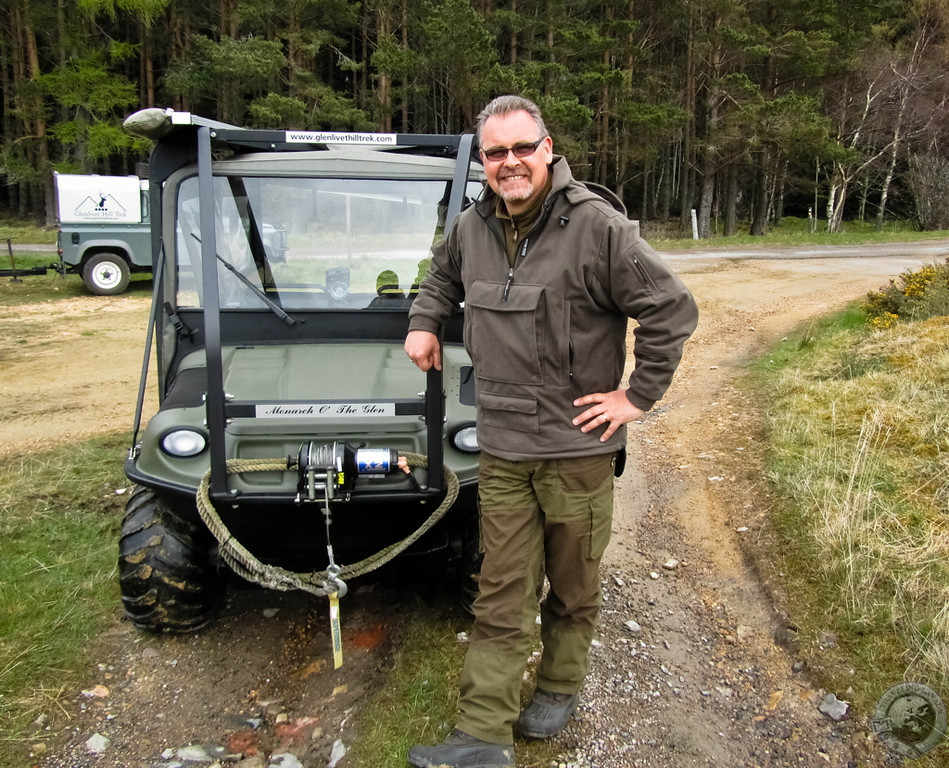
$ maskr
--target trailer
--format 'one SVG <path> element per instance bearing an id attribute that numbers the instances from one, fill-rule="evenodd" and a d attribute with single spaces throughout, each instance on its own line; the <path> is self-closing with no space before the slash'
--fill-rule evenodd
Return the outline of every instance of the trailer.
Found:
<path id="1" fill-rule="evenodd" d="M 37 267 L 17 268 L 14 256 L 11 238 L 6 238 L 8 257 L 12 268 L 8 269 L 4 268 L 0 269 L 0 277 L 11 277 L 11 282 L 20 282 L 21 277 L 28 276 L 45 275 L 49 269 L 57 269 L 56 265 L 51 265 L 47 267 L 35 266 Z"/>

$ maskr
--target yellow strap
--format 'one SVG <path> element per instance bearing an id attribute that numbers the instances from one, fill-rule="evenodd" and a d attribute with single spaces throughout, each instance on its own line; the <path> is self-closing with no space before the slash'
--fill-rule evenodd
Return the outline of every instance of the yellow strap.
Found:
<path id="1" fill-rule="evenodd" d="M 343 663 L 341 631 L 339 611 L 339 607 L 338 592 L 335 591 L 329 595 L 329 610 L 334 658 L 334 668 L 337 669 L 341 667 Z"/>

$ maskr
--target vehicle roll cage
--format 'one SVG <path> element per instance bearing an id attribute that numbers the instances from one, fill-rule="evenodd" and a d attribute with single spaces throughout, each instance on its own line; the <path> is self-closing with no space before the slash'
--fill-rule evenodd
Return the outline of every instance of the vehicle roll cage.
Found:
<path id="1" fill-rule="evenodd" d="M 152 258 L 154 279 L 151 314 L 149 320 L 127 471 L 134 475 L 149 363 L 154 335 L 159 330 L 160 313 L 165 310 L 162 300 L 165 275 L 164 211 L 161 201 L 164 184 L 176 170 L 197 163 L 201 266 L 204 291 L 202 311 L 189 314 L 194 322 L 200 313 L 207 372 L 206 408 L 210 467 L 210 498 L 216 503 L 236 503 L 240 491 L 228 488 L 224 431 L 229 419 L 245 414 L 251 403 L 230 401 L 223 387 L 222 328 L 213 197 L 212 164 L 216 153 L 277 152 L 327 150 L 332 143 L 371 145 L 379 151 L 452 158 L 456 160 L 444 227 L 446 235 L 463 206 L 474 153 L 474 135 L 329 133 L 317 132 L 246 129 L 171 110 L 148 109 L 127 118 L 126 130 L 156 141 L 149 162 L 150 204 L 152 215 Z M 398 400 L 400 413 L 418 414 L 426 424 L 428 482 L 420 495 L 433 498 L 444 492 L 442 428 L 445 418 L 445 397 L 441 371 L 430 369 L 427 373 L 424 397 L 417 401 Z M 243 500 L 267 502 L 269 498 L 244 495 Z M 172 323 L 178 322 L 176 307 L 168 315 Z M 419 492 L 411 492 L 413 498 L 419 498 Z"/>

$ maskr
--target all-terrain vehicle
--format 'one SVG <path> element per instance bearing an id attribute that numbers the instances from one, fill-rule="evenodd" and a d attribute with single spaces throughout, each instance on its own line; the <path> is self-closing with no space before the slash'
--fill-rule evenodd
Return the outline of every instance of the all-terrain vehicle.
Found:
<path id="1" fill-rule="evenodd" d="M 125 470 L 135 487 L 128 501 L 119 552 L 121 595 L 127 616 L 142 630 L 192 632 L 211 620 L 229 572 L 268 587 L 342 596 L 350 580 L 396 556 L 444 551 L 464 578 L 477 555 L 476 489 L 478 452 L 471 364 L 462 345 L 462 306 L 444 331 L 443 371 L 419 372 L 403 351 L 409 309 L 428 268 L 430 247 L 482 190 L 482 169 L 474 160 L 472 135 L 341 134 L 244 129 L 169 110 L 147 109 L 128 117 L 125 128 L 155 141 L 149 164 L 154 290 L 132 445 Z M 147 374 L 154 354 L 159 406 L 142 430 Z"/>

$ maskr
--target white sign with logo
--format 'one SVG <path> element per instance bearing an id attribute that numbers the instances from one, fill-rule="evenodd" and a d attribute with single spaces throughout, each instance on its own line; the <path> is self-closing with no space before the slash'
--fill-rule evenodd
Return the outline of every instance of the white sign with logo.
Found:
<path id="1" fill-rule="evenodd" d="M 135 176 L 115 176 L 64 174 L 55 174 L 59 219 L 63 223 L 94 223 L 98 222 L 121 223 L 139 223 L 142 217 L 141 194 L 147 183 Z"/>

